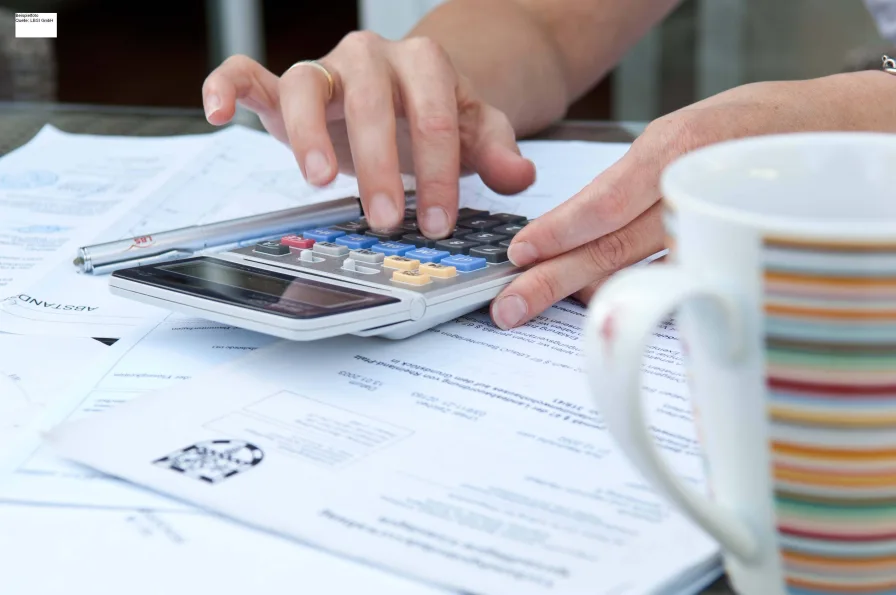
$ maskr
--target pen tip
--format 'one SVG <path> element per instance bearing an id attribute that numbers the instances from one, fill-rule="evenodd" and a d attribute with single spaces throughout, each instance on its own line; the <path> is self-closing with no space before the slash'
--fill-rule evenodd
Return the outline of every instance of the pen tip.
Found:
<path id="1" fill-rule="evenodd" d="M 77 267 L 78 267 L 82 266 L 84 262 L 83 258 L 79 256 L 80 257 L 75 258 L 73 262 L 73 264 Z"/>

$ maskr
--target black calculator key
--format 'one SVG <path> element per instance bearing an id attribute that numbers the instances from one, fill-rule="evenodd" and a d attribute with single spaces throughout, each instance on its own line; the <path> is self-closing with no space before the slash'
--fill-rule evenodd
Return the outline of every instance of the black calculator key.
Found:
<path id="1" fill-rule="evenodd" d="M 498 243 L 498 246 L 506 248 L 509 248 L 512 240 L 511 239 L 507 239 Z"/>
<path id="2" fill-rule="evenodd" d="M 474 231 L 487 231 L 502 224 L 501 222 L 493 219 L 485 218 L 471 218 L 459 222 L 463 227 L 472 229 Z"/>
<path id="3" fill-rule="evenodd" d="M 415 233 L 419 233 L 419 228 L 417 222 L 414 220 L 405 220 L 400 228 L 406 232 Z"/>
<path id="4" fill-rule="evenodd" d="M 382 242 L 393 241 L 401 239 L 407 232 L 406 230 L 399 228 L 395 228 L 397 229 L 374 231 L 375 230 L 368 230 L 365 235 L 379 239 Z"/>
<path id="5" fill-rule="evenodd" d="M 499 213 L 495 214 L 489 214 L 488 218 L 497 220 L 504 224 L 524 222 L 526 221 L 526 217 L 522 216 L 504 213 Z"/>
<path id="6" fill-rule="evenodd" d="M 512 223 L 496 227 L 490 230 L 491 232 L 507 236 L 514 236 L 522 230 L 525 226 L 525 222 L 518 223 Z"/>
<path id="7" fill-rule="evenodd" d="M 471 248 L 469 252 L 469 256 L 485 258 L 488 263 L 502 263 L 508 261 L 507 252 L 507 248 L 499 246 L 489 245 L 484 245 Z"/>
<path id="8" fill-rule="evenodd" d="M 463 219 L 472 218 L 474 217 L 483 218 L 489 215 L 488 211 L 480 210 L 469 208 L 459 208 L 458 213 L 457 220 L 459 221 Z"/>
<path id="9" fill-rule="evenodd" d="M 254 248 L 255 252 L 277 256 L 287 255 L 291 253 L 289 246 L 283 244 L 278 241 L 275 241 L 266 241 L 258 243 Z"/>
<path id="10" fill-rule="evenodd" d="M 453 255 L 458 254 L 469 254 L 471 248 L 481 245 L 475 242 L 463 239 L 453 238 L 447 239 L 436 241 L 434 248 L 447 251 Z"/>
<path id="11" fill-rule="evenodd" d="M 476 232 L 466 235 L 461 239 L 472 241 L 483 244 L 497 244 L 503 240 L 507 239 L 509 237 L 490 232 Z"/>
<path id="12" fill-rule="evenodd" d="M 404 214 L 404 219 L 407 220 L 416 220 L 417 216 L 417 212 L 416 209 L 412 208 L 406 208 Z"/>
<path id="13" fill-rule="evenodd" d="M 431 248 L 435 246 L 436 240 L 431 239 L 421 234 L 412 233 L 402 236 L 401 241 L 405 243 L 412 244 L 419 248 Z"/>
<path id="14" fill-rule="evenodd" d="M 451 237 L 457 238 L 462 240 L 464 236 L 474 232 L 472 229 L 463 227 L 455 227 L 451 233 Z"/>
<path id="15" fill-rule="evenodd" d="M 349 234 L 361 234 L 367 231 L 369 228 L 368 224 L 364 221 L 352 221 L 337 225 L 331 226 L 332 229 L 343 231 Z"/>

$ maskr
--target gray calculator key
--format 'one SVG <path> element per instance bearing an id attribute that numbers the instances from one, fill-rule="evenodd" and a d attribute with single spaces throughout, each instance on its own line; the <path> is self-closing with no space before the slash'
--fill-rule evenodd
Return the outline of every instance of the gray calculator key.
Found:
<path id="1" fill-rule="evenodd" d="M 345 246 L 333 243 L 334 242 L 316 242 L 312 248 L 313 252 L 328 256 L 339 257 L 348 255 L 349 249 Z"/>
<path id="2" fill-rule="evenodd" d="M 454 255 L 459 254 L 469 254 L 470 249 L 480 245 L 479 243 L 463 239 L 453 238 L 437 241 L 434 247 L 436 249 L 447 251 Z"/>
<path id="3" fill-rule="evenodd" d="M 460 238 L 467 240 L 483 244 L 498 244 L 501 240 L 510 239 L 506 236 L 490 232 L 478 232 L 474 233 L 468 234 Z"/>
<path id="4" fill-rule="evenodd" d="M 475 217 L 483 217 L 488 216 L 488 211 L 469 208 L 460 208 L 458 211 L 458 220 L 470 218 Z"/>
<path id="5" fill-rule="evenodd" d="M 419 248 L 424 248 L 422 247 L 430 248 L 434 247 L 436 241 L 418 233 L 410 233 L 402 236 L 401 241 L 404 243 L 412 244 Z"/>
<path id="6" fill-rule="evenodd" d="M 367 249 L 363 249 L 359 250 L 353 250 L 350 254 L 351 258 L 359 262 L 378 264 L 383 262 L 384 258 L 384 254 Z"/>
<path id="7" fill-rule="evenodd" d="M 508 249 L 500 246 L 486 245 L 471 248 L 468 256 L 485 258 L 488 263 L 500 263 L 508 261 L 507 250 Z"/>
<path id="8" fill-rule="evenodd" d="M 414 220 L 405 220 L 400 227 L 403 230 L 408 233 L 419 233 L 419 228 L 417 222 Z"/>
<path id="9" fill-rule="evenodd" d="M 500 234 L 506 236 L 514 236 L 522 230 L 525 226 L 527 222 L 523 221 L 524 222 L 517 222 L 504 225 L 496 227 L 490 230 L 493 234 L 494 233 Z"/>
<path id="10" fill-rule="evenodd" d="M 495 214 L 489 214 L 487 218 L 495 219 L 502 222 L 502 224 L 506 224 L 524 222 L 526 221 L 526 217 L 523 216 L 504 213 L 499 213 Z"/>
<path id="11" fill-rule="evenodd" d="M 495 227 L 499 226 L 503 223 L 494 219 L 478 217 L 476 218 L 465 219 L 458 222 L 461 226 L 472 229 L 474 231 L 485 231 L 490 230 Z"/>
<path id="12" fill-rule="evenodd" d="M 512 240 L 511 239 L 507 239 L 498 243 L 498 246 L 506 248 L 509 248 Z"/>
<path id="13" fill-rule="evenodd" d="M 394 241 L 400 240 L 402 236 L 408 232 L 400 228 L 394 228 L 396 229 L 384 230 L 368 230 L 365 235 L 376 238 L 381 242 Z"/>
<path id="14" fill-rule="evenodd" d="M 361 234 L 367 231 L 369 227 L 365 220 L 359 220 L 357 221 L 351 221 L 338 225 L 331 226 L 332 229 L 343 231 L 349 234 Z"/>
<path id="15" fill-rule="evenodd" d="M 271 241 L 266 241 L 258 243 L 254 248 L 254 252 L 276 256 L 282 256 L 290 253 L 290 249 L 289 246 L 282 244 L 278 241 L 273 240 Z"/>

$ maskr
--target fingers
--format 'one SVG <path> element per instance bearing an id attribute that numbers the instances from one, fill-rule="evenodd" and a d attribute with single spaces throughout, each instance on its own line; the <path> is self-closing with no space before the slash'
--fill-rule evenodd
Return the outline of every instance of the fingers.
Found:
<path id="1" fill-rule="evenodd" d="M 227 59 L 205 79 L 202 90 L 203 103 L 207 119 L 212 125 L 224 125 L 232 120 L 238 102 L 258 115 L 266 129 L 276 138 L 282 142 L 286 142 L 287 137 L 280 112 L 278 77 L 253 60 L 245 56 L 236 55 Z"/>
<path id="2" fill-rule="evenodd" d="M 534 163 L 521 156 L 512 126 L 503 112 L 478 100 L 471 99 L 463 79 L 459 87 L 459 97 L 461 144 L 464 157 L 464 166 L 477 173 L 485 184 L 494 191 L 500 194 L 513 194 L 521 192 L 534 183 L 536 174 Z"/>
<path id="3" fill-rule="evenodd" d="M 618 230 L 537 265 L 521 274 L 493 301 L 491 309 L 492 318 L 496 325 L 505 330 L 519 325 L 531 319 L 555 303 L 595 282 L 600 280 L 661 250 L 663 246 L 664 233 L 659 205 L 654 205 L 628 225 Z"/>
<path id="4" fill-rule="evenodd" d="M 543 261 L 605 236 L 622 228 L 657 201 L 660 196 L 658 184 L 661 169 L 660 161 L 642 156 L 652 154 L 649 146 L 633 144 L 629 152 L 613 165 L 602 173 L 576 195 L 555 209 L 539 217 L 515 236 L 508 251 L 509 258 L 516 266 L 526 266 L 538 261 Z"/>
<path id="5" fill-rule="evenodd" d="M 384 41 L 373 33 L 357 32 L 348 36 L 340 45 L 339 59 L 333 58 L 335 70 L 339 70 L 342 81 L 343 107 L 354 166 L 357 176 L 363 206 L 369 224 L 376 230 L 398 227 L 404 218 L 404 189 L 397 150 L 395 104 L 393 100 L 393 71 L 382 57 L 383 51 L 378 47 Z"/>
<path id="6" fill-rule="evenodd" d="M 281 110 L 288 140 L 303 175 L 308 182 L 314 185 L 323 186 L 332 182 L 338 172 L 338 164 L 332 141 L 328 131 L 326 111 L 329 98 L 329 82 L 325 74 L 314 66 L 305 64 L 300 64 L 291 68 L 281 76 L 279 86 L 281 98 Z M 337 82 L 336 68 L 326 68 L 334 78 L 334 99 L 341 86 Z M 321 64 L 326 65 L 322 59 Z"/>
<path id="7" fill-rule="evenodd" d="M 460 149 L 456 92 L 456 77 L 448 59 L 437 44 L 425 38 L 409 39 L 403 44 L 401 52 L 394 52 L 394 61 L 401 97 L 411 136 L 413 161 L 416 178 L 418 224 L 423 234 L 429 237 L 439 239 L 449 236 L 455 225 L 458 203 L 460 164 Z"/>

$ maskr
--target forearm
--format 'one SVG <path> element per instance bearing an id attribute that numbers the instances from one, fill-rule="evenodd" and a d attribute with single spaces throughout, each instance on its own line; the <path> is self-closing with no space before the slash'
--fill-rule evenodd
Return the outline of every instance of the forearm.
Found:
<path id="1" fill-rule="evenodd" d="M 630 46 L 666 15 L 680 0 L 449 0 L 431 12 L 410 32 L 408 36 L 427 36 L 440 43 L 450 56 L 457 70 L 469 78 L 486 100 L 506 113 L 518 134 L 527 134 L 538 130 L 563 116 L 569 105 L 606 75 Z"/>

